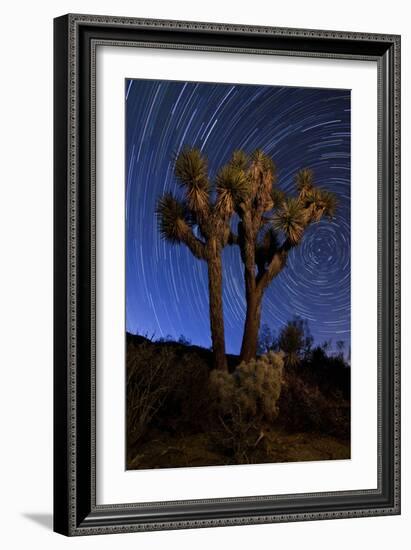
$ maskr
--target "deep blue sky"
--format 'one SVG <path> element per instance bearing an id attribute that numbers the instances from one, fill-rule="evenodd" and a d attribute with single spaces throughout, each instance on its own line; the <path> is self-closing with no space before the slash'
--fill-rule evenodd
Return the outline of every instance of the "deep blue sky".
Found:
<path id="1" fill-rule="evenodd" d="M 316 342 L 344 340 L 348 351 L 350 336 L 350 92 L 346 90 L 140 80 L 126 80 L 125 88 L 126 102 L 126 327 L 129 332 L 152 335 L 156 338 L 183 335 L 193 343 L 207 347 L 211 345 L 209 325 L 207 277 L 206 264 L 194 258 L 184 245 L 173 246 L 160 238 L 154 213 L 157 200 L 165 192 L 181 193 L 173 174 L 172 157 L 185 145 L 199 147 L 208 158 L 211 178 L 223 163 L 227 162 L 233 150 L 240 148 L 249 152 L 260 147 L 272 157 L 278 168 L 278 186 L 287 191 L 293 191 L 295 172 L 304 167 L 313 168 L 317 185 L 335 192 L 339 201 L 336 219 L 331 223 L 324 220 L 308 229 L 300 246 L 291 252 L 287 267 L 271 284 L 264 297 L 262 321 L 275 331 L 295 315 L 307 319 Z M 242 264 L 237 247 L 227 247 L 223 252 L 224 272 L 224 307 L 227 353 L 239 353 L 245 312 Z"/>

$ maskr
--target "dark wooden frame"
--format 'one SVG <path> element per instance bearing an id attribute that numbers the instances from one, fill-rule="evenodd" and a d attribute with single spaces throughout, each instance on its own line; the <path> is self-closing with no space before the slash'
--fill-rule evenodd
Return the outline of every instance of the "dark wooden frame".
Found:
<path id="1" fill-rule="evenodd" d="M 55 269 L 54 399 L 54 530 L 65 535 L 76 535 L 214 526 L 396 514 L 400 513 L 400 140 L 400 36 L 388 35 L 292 29 L 80 15 L 65 15 L 54 20 L 54 209 Z M 372 60 L 378 63 L 378 488 L 374 490 L 357 490 L 332 493 L 298 494 L 139 504 L 96 505 L 95 446 L 95 143 L 94 111 L 95 93 L 95 51 L 99 44 L 126 45 L 132 47 L 159 47 L 197 50 Z"/>

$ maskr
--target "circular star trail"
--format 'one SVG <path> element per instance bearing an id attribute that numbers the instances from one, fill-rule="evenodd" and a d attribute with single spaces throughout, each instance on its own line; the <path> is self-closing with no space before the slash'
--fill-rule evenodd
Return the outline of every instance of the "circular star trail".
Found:
<path id="1" fill-rule="evenodd" d="M 300 245 L 290 253 L 287 266 L 267 289 L 263 300 L 262 322 L 276 332 L 289 320 L 298 315 L 308 321 L 315 342 L 321 343 L 326 340 L 344 341 L 348 349 L 350 338 L 350 94 L 348 90 L 141 80 L 127 80 L 125 88 L 126 112 L 126 325 L 128 331 L 156 338 L 169 337 L 176 339 L 182 335 L 194 344 L 206 347 L 211 346 L 208 306 L 208 285 L 206 264 L 194 258 L 184 245 L 171 245 L 161 239 L 154 212 L 158 198 L 165 192 L 181 193 L 173 173 L 173 159 L 184 145 L 200 148 L 208 159 L 210 178 L 229 159 L 233 150 L 241 148 L 248 152 L 260 148 L 274 159 L 278 171 L 278 187 L 295 194 L 294 177 L 299 168 L 308 167 L 314 170 L 316 184 L 335 193 L 338 199 L 337 213 L 333 221 L 324 220 L 308 228 Z M 224 281 L 223 294 L 227 352 L 238 354 L 240 348 L 245 312 L 243 268 L 237 247 L 228 247 L 223 251 Z"/>

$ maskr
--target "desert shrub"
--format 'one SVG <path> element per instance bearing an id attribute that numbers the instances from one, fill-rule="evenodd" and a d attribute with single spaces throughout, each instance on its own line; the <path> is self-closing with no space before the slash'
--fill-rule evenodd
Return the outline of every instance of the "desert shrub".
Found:
<path id="1" fill-rule="evenodd" d="M 207 362 L 195 352 L 185 353 L 179 353 L 176 350 L 174 366 L 169 375 L 173 377 L 173 383 L 172 388 L 165 401 L 158 419 L 158 425 L 170 430 L 178 430 L 193 431 L 202 430 L 208 419 L 208 411 L 210 403 L 208 392 L 209 368 Z"/>
<path id="2" fill-rule="evenodd" d="M 345 400 L 341 393 L 326 395 L 322 392 L 318 385 L 311 383 L 292 370 L 287 372 L 284 377 L 284 384 L 279 403 L 280 412 L 279 417 L 280 422 L 290 431 L 314 431 L 320 433 L 348 439 L 350 434 L 350 408 L 349 401 Z"/>
<path id="3" fill-rule="evenodd" d="M 351 369 L 341 354 L 335 355 L 327 355 L 323 348 L 319 347 L 314 347 L 310 353 L 301 363 L 298 367 L 298 376 L 310 385 L 316 385 L 326 397 L 332 397 L 342 395 L 344 399 L 350 400 L 350 387 Z"/>
<path id="4" fill-rule="evenodd" d="M 178 418 L 189 421 L 201 417 L 198 413 L 201 406 L 208 402 L 206 394 L 208 377 L 208 367 L 205 361 L 192 352 L 184 353 L 180 348 L 166 345 L 147 342 L 136 345 L 128 345 L 127 352 L 127 445 L 129 451 L 146 433 L 148 428 L 154 423 L 158 426 L 166 424 L 169 426 L 173 424 L 173 418 Z"/>
<path id="5" fill-rule="evenodd" d="M 313 341 L 308 323 L 307 321 L 297 316 L 290 321 L 281 329 L 276 343 L 276 347 L 285 353 L 284 360 L 285 367 L 294 367 L 302 362 L 301 360 L 310 353 Z"/>
<path id="6" fill-rule="evenodd" d="M 129 447 L 135 444 L 141 437 L 144 433 L 149 423 L 164 403 L 167 394 L 170 390 L 170 380 L 168 380 L 166 374 L 169 366 L 170 358 L 165 350 L 159 353 L 155 356 L 150 352 L 150 344 L 144 344 L 138 347 L 138 353 L 132 353 L 136 350 L 128 348 L 127 359 L 127 378 L 126 382 L 127 392 L 127 442 Z"/>
<path id="7" fill-rule="evenodd" d="M 232 453 L 237 461 L 248 462 L 248 451 L 257 444 L 263 436 L 262 427 L 264 422 L 271 422 L 278 416 L 278 402 L 281 392 L 283 368 L 283 359 L 280 353 L 269 352 L 268 354 L 247 363 L 242 362 L 233 373 L 215 370 L 211 372 L 209 385 L 210 397 L 218 428 L 214 433 L 215 442 L 228 451 Z"/>

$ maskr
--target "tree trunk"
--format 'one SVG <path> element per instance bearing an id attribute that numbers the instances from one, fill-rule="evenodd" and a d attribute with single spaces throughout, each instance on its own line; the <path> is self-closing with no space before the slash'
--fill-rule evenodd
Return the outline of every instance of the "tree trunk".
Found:
<path id="1" fill-rule="evenodd" d="M 212 344 L 215 367 L 220 370 L 227 370 L 227 363 L 225 351 L 224 319 L 223 314 L 222 285 L 222 262 L 221 257 L 218 253 L 216 256 L 208 260 L 209 301 L 211 337 L 212 337 Z"/>
<path id="2" fill-rule="evenodd" d="M 261 305 L 262 293 L 259 292 L 256 282 L 256 260 L 255 256 L 256 242 L 257 235 L 253 228 L 253 219 L 250 212 L 244 212 L 241 224 L 239 224 L 239 231 L 241 254 L 244 265 L 244 274 L 246 301 L 246 313 L 240 357 L 241 361 L 247 362 L 256 357 L 258 336 L 261 314 Z"/>
<path id="3" fill-rule="evenodd" d="M 256 288 L 254 276 L 252 280 L 246 273 L 246 301 L 247 307 L 246 314 L 240 358 L 243 361 L 247 362 L 256 357 L 258 337 L 261 319 L 261 306 L 263 293 Z"/>

